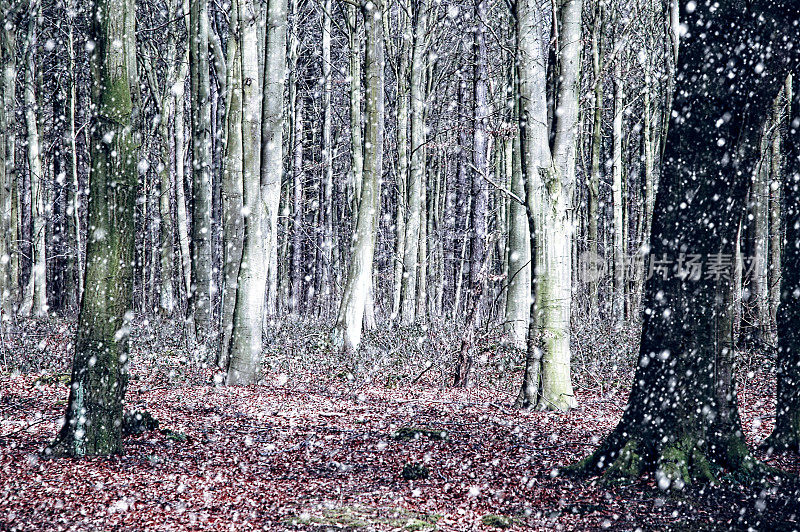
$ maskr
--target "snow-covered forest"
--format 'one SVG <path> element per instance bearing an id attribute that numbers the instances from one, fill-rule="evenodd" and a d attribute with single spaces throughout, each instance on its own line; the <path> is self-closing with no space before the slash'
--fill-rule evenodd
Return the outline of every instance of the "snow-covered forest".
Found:
<path id="1" fill-rule="evenodd" d="M 800 57 L 800 6 L 790 0 L 0 0 L 0 530 L 800 530 Z"/>

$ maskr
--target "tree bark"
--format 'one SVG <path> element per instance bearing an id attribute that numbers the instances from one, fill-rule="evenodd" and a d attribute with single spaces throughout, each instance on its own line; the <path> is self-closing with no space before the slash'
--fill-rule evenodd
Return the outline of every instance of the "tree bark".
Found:
<path id="1" fill-rule="evenodd" d="M 262 111 L 262 98 L 259 62 L 259 47 L 258 10 L 254 0 L 240 0 L 239 6 L 240 20 L 239 49 L 242 77 L 241 94 L 242 116 L 241 120 L 243 195 L 243 243 L 240 269 L 238 275 L 235 306 L 233 315 L 226 383 L 230 385 L 247 385 L 256 383 L 261 373 L 262 325 L 268 269 L 267 256 L 265 252 L 265 209 L 262 196 L 261 169 Z"/>
<path id="2" fill-rule="evenodd" d="M 531 247 L 530 232 L 525 205 L 511 199 L 509 208 L 508 249 L 508 278 L 504 326 L 511 345 L 520 350 L 526 349 L 531 307 Z M 525 198 L 525 183 L 522 168 L 520 136 L 516 135 L 511 141 L 512 147 L 510 155 L 511 159 L 511 191 L 519 198 Z"/>
<path id="3" fill-rule="evenodd" d="M 175 178 L 176 208 L 181 268 L 184 289 L 187 300 L 187 312 L 191 313 L 191 303 L 192 263 L 190 247 L 191 243 L 189 233 L 189 220 L 185 190 L 186 183 L 185 172 L 186 157 L 185 140 L 184 81 L 180 80 L 175 86 L 175 117 L 174 121 L 175 153 Z M 193 330 L 193 321 L 189 315 L 187 323 Z"/>
<path id="4" fill-rule="evenodd" d="M 266 43 L 265 49 L 266 53 L 263 86 L 261 146 L 261 191 L 264 208 L 264 253 L 270 268 L 268 299 L 266 308 L 272 312 L 264 312 L 265 317 L 277 310 L 277 288 L 278 222 L 283 172 L 283 156 L 284 152 L 283 135 L 284 116 L 283 112 L 286 65 L 287 0 L 270 0 L 268 5 Z M 330 170 L 331 176 L 330 183 L 332 188 L 332 158 Z"/>
<path id="5" fill-rule="evenodd" d="M 192 232 L 191 236 L 192 250 L 192 267 L 191 304 L 196 338 L 201 345 L 210 340 L 211 327 L 213 283 L 212 270 L 212 179 L 211 175 L 212 157 L 212 129 L 210 85 L 208 0 L 192 0 L 189 19 L 189 41 L 191 80 L 192 129 L 192 179 L 193 185 Z"/>
<path id="6" fill-rule="evenodd" d="M 560 81 L 558 89 L 558 110 L 552 152 L 548 148 L 549 132 L 547 126 L 547 76 L 542 55 L 543 45 L 537 29 L 543 22 L 542 8 L 528 1 L 518 3 L 517 10 L 518 66 L 520 73 L 520 120 L 526 189 L 534 262 L 535 303 L 531 318 L 525 376 L 517 403 L 519 407 L 564 411 L 576 406 L 570 375 L 570 333 L 572 250 L 572 222 L 570 212 L 575 175 L 575 149 L 578 114 L 578 83 L 581 28 L 581 0 L 569 0 L 562 5 L 560 15 Z"/>
<path id="7" fill-rule="evenodd" d="M 45 204 L 46 189 L 44 168 L 42 161 L 37 113 L 38 103 L 36 94 L 37 78 L 36 51 L 38 44 L 38 30 L 41 20 L 41 6 L 37 0 L 31 4 L 28 24 L 24 97 L 27 134 L 27 153 L 31 184 L 31 214 L 33 222 L 32 233 L 32 263 L 31 272 L 20 311 L 22 315 L 45 316 L 48 310 L 47 293 L 47 250 Z"/>
<path id="8" fill-rule="evenodd" d="M 614 62 L 614 110 L 612 140 L 613 148 L 612 172 L 613 176 L 612 186 L 613 222 L 613 287 L 612 308 L 613 324 L 616 329 L 621 329 L 625 321 L 626 279 L 625 257 L 626 253 L 625 230 L 625 220 L 623 206 L 623 121 L 625 103 L 624 84 L 622 69 L 622 58 L 618 55 Z"/>
<path id="9" fill-rule="evenodd" d="M 398 156 L 396 177 L 398 190 L 395 217 L 395 253 L 392 315 L 400 318 L 402 323 L 413 323 L 413 315 L 410 321 L 403 317 L 403 285 L 409 283 L 405 276 L 407 254 L 406 249 L 408 245 L 416 246 L 416 242 L 407 242 L 408 225 L 412 216 L 410 209 L 411 197 L 413 193 L 409 188 L 411 176 L 409 170 L 409 121 L 411 64 L 413 51 L 410 51 L 405 35 L 409 32 L 409 9 L 405 0 L 402 7 L 398 12 L 398 33 L 402 36 L 397 52 L 397 66 L 395 75 L 397 79 L 397 96 L 396 131 Z M 416 262 L 417 256 L 415 251 L 412 258 Z"/>
<path id="10" fill-rule="evenodd" d="M 740 224 L 745 213 L 749 183 L 758 154 L 760 121 L 767 114 L 788 67 L 788 49 L 769 57 L 760 55 L 760 49 L 740 46 L 751 42 L 776 43 L 793 34 L 791 9 L 761 0 L 744 6 L 736 4 L 717 5 L 697 4 L 697 9 L 687 14 L 686 28 L 697 28 L 700 21 L 709 28 L 737 27 L 737 32 L 687 31 L 681 50 L 675 98 L 676 117 L 670 124 L 661 183 L 658 192 L 650 244 L 653 256 L 673 261 L 669 272 L 654 275 L 647 281 L 644 306 L 645 315 L 635 378 L 628 404 L 619 425 L 577 469 L 592 474 L 603 473 L 606 478 L 629 478 L 653 470 L 660 488 L 679 487 L 693 480 L 714 481 L 719 465 L 744 475 L 758 473 L 760 468 L 747 449 L 740 424 L 732 378 L 734 283 L 730 276 Z M 689 253 L 700 255 L 708 267 L 698 279 L 682 271 L 680 259 Z M 719 65 L 708 57 L 725 57 L 727 75 L 720 77 Z M 765 75 L 757 75 L 751 66 L 763 60 Z M 731 56 L 733 50 L 742 50 L 742 55 Z"/>
<path id="11" fill-rule="evenodd" d="M 486 274 L 481 274 L 488 250 L 488 223 L 489 193 L 487 179 L 490 175 L 488 123 L 491 113 L 488 90 L 488 63 L 485 33 L 486 29 L 487 5 L 485 0 L 475 0 L 475 26 L 473 48 L 475 61 L 473 71 L 473 106 L 472 171 L 472 209 L 471 213 L 472 233 L 470 248 L 471 259 L 469 280 L 470 286 L 470 297 L 478 298 L 477 319 L 479 323 L 484 314 L 483 299 L 486 292 L 489 265 Z"/>
<path id="12" fill-rule="evenodd" d="M 360 343 L 364 311 L 371 283 L 377 224 L 380 207 L 380 186 L 383 170 L 384 108 L 384 42 L 383 27 L 384 5 L 382 0 L 362 3 L 366 37 L 365 72 L 366 83 L 365 104 L 365 158 L 362 193 L 355 230 L 350 264 L 345 287 L 333 335 L 333 343 L 346 352 L 357 349 Z"/>
<path id="13" fill-rule="evenodd" d="M 588 187 L 588 239 L 590 259 L 594 260 L 598 258 L 598 229 L 602 156 L 602 149 L 603 137 L 602 132 L 604 100 L 603 61 L 603 36 L 605 11 L 603 2 L 597 2 L 592 32 L 591 48 L 594 86 L 593 97 L 593 118 L 591 150 L 591 166 Z M 594 278 L 595 272 L 589 272 L 590 277 L 588 284 L 590 313 L 596 316 L 599 309 L 598 288 L 600 279 Z"/>
<path id="14" fill-rule="evenodd" d="M 137 89 L 135 53 L 135 9 L 133 0 L 99 0 L 94 6 L 90 35 L 95 44 L 93 70 L 92 101 L 96 110 L 93 119 L 91 146 L 92 164 L 90 179 L 89 224 L 91 228 L 87 245 L 86 283 L 93 288 L 87 291 L 82 300 L 77 331 L 69 399 L 64 423 L 54 443 L 46 449 L 46 454 L 77 457 L 116 454 L 122 452 L 122 427 L 123 403 L 127 381 L 128 338 L 131 315 L 133 281 L 132 266 L 134 251 L 134 213 L 137 183 L 137 147 L 132 128 L 136 100 L 131 93 Z"/>
<path id="15" fill-rule="evenodd" d="M 225 156 L 221 198 L 222 205 L 223 253 L 223 277 L 220 319 L 220 339 L 217 357 L 217 367 L 227 368 L 233 324 L 234 309 L 236 304 L 237 283 L 241 264 L 244 233 L 243 200 L 243 155 L 242 120 L 243 116 L 242 101 L 242 60 L 238 38 L 229 38 L 227 45 L 226 117 L 225 121 L 226 139 Z M 240 19 L 240 3 L 236 0 L 232 0 L 230 7 L 230 19 L 231 35 L 238 35 L 241 30 Z"/>
<path id="16" fill-rule="evenodd" d="M 424 148 L 426 140 L 425 129 L 425 82 L 426 60 L 427 9 L 425 0 L 416 0 L 414 4 L 412 23 L 414 28 L 410 72 L 411 147 L 408 180 L 407 217 L 405 225 L 400 313 L 402 324 L 407 326 L 413 324 L 417 316 L 417 287 L 421 240 L 422 204 L 426 182 L 426 165 Z"/>
<path id="17" fill-rule="evenodd" d="M 0 289 L 2 320 L 10 319 L 15 313 L 18 302 L 19 282 L 17 265 L 19 260 L 15 202 L 17 186 L 15 157 L 16 147 L 16 59 L 17 42 L 16 25 L 10 17 L 14 14 L 4 2 L 0 6 L 9 19 L 0 30 L 0 68 L 2 68 L 2 88 L 0 106 L 0 129 L 2 164 L 0 168 L 0 215 L 0 228 L 3 234 L 0 267 Z"/>
<path id="18" fill-rule="evenodd" d="M 793 77 L 791 73 L 787 78 L 782 92 L 776 103 L 773 115 L 777 130 L 773 140 L 771 159 L 771 177 L 769 189 L 770 232 L 769 237 L 769 285 L 770 343 L 775 345 L 777 338 L 777 314 L 781 296 L 781 260 L 783 243 L 782 210 L 782 183 L 784 175 L 784 155 L 783 151 L 785 131 L 792 118 L 789 114 L 793 97 Z"/>
<path id="19" fill-rule="evenodd" d="M 787 131 L 786 146 L 786 166 L 781 180 L 784 199 L 785 236 L 783 242 L 780 287 L 781 300 L 777 312 L 777 329 L 778 343 L 776 411 L 775 427 L 772 433 L 762 445 L 766 450 L 800 452 L 800 331 L 797 325 L 800 321 L 800 187 L 797 180 L 800 170 L 800 123 L 797 118 L 800 114 L 800 100 L 797 77 L 793 76 L 785 86 L 791 102 Z"/>

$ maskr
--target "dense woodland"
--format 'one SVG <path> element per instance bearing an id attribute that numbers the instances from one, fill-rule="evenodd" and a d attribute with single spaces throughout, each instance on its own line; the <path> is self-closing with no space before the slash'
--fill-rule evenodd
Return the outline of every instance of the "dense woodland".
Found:
<path id="1" fill-rule="evenodd" d="M 2 355 L 0 507 L 11 512 L 0 530 L 137 527 L 118 516 L 138 508 L 151 528 L 375 529 L 454 530 L 493 528 L 798 529 L 800 426 L 800 10 L 794 0 L 175 0 L 0 0 L 0 291 Z M 180 513 L 172 522 L 176 503 L 151 500 L 154 485 L 196 473 Z M 224 475 L 240 477 L 238 502 L 210 502 Z M 75 487 L 82 462 L 98 476 L 103 496 Z M 71 516 L 88 499 L 101 510 Z M 61 506 L 38 502 L 44 488 Z"/>

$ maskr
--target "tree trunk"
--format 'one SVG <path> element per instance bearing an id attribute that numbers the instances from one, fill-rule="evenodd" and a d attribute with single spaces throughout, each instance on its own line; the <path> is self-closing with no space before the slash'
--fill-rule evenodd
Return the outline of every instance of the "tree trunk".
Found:
<path id="1" fill-rule="evenodd" d="M 175 117 L 174 122 L 175 166 L 176 172 L 175 176 L 176 208 L 181 268 L 184 288 L 187 300 L 187 312 L 191 312 L 191 303 L 192 263 L 190 251 L 189 222 L 185 190 L 186 183 L 185 172 L 185 142 L 184 81 L 180 80 L 175 87 Z M 190 318 L 187 323 L 193 329 L 193 322 Z"/>
<path id="2" fill-rule="evenodd" d="M 486 274 L 480 274 L 488 252 L 488 224 L 489 192 L 487 180 L 491 174 L 488 154 L 489 144 L 488 124 L 491 113 L 488 90 L 488 63 L 485 33 L 486 29 L 487 5 L 486 0 L 475 0 L 475 9 L 476 21 L 473 44 L 475 62 L 473 72 L 473 110 L 472 167 L 472 209 L 471 213 L 472 235 L 470 246 L 471 259 L 469 280 L 470 286 L 470 297 L 478 298 L 477 311 L 478 324 L 484 315 L 483 299 L 487 289 L 488 265 Z"/>
<path id="3" fill-rule="evenodd" d="M 237 289 L 237 283 L 241 264 L 244 233 L 243 205 L 243 149 L 242 126 L 243 113 L 242 104 L 242 61 L 238 38 L 229 38 L 227 44 L 226 121 L 226 146 L 221 198 L 222 205 L 223 253 L 223 272 L 220 323 L 220 339 L 217 357 L 217 367 L 227 368 Z M 230 7 L 230 19 L 231 35 L 238 35 L 241 30 L 240 22 L 240 6 L 238 1 L 232 1 Z"/>
<path id="4" fill-rule="evenodd" d="M 90 38 L 95 42 L 92 93 L 94 109 L 91 146 L 92 166 L 90 177 L 89 224 L 92 228 L 87 244 L 86 283 L 93 288 L 87 291 L 81 303 L 66 420 L 53 444 L 46 450 L 46 454 L 77 457 L 114 454 L 122 452 L 122 427 L 123 403 L 127 381 L 128 340 L 133 288 L 132 264 L 134 252 L 134 213 L 137 184 L 137 148 L 132 127 L 135 99 L 132 94 L 137 88 L 135 53 L 135 9 L 133 0 L 99 0 L 93 11 Z"/>
<path id="5" fill-rule="evenodd" d="M 509 207 L 508 250 L 508 278 L 504 326 L 511 345 L 520 350 L 526 349 L 531 307 L 531 247 L 530 232 L 525 205 L 511 198 Z M 512 140 L 511 159 L 511 191 L 519 198 L 525 198 L 525 185 L 522 168 L 520 137 L 516 134 Z"/>
<path id="6" fill-rule="evenodd" d="M 262 194 L 261 171 L 262 99 L 259 62 L 259 50 L 258 10 L 254 0 L 239 0 L 240 23 L 239 46 L 242 79 L 241 90 L 242 116 L 241 120 L 243 189 L 243 243 L 240 269 L 238 275 L 235 306 L 233 316 L 226 381 L 228 385 L 253 385 L 260 378 L 262 341 L 262 324 L 268 268 L 267 256 L 265 252 L 264 216 L 265 212 Z"/>
<path id="7" fill-rule="evenodd" d="M 409 141 L 410 71 L 413 52 L 409 50 L 405 36 L 409 31 L 409 8 L 404 0 L 402 8 L 398 10 L 398 33 L 403 36 L 398 47 L 397 69 L 396 73 L 397 83 L 397 100 L 396 129 L 398 158 L 396 179 L 398 189 L 395 218 L 395 248 L 392 316 L 400 317 L 402 323 L 412 323 L 414 318 L 403 317 L 403 285 L 408 283 L 405 274 L 407 258 L 416 262 L 417 256 L 416 251 L 410 257 L 406 250 L 408 245 L 416 246 L 416 242 L 406 242 L 412 215 L 410 211 L 413 191 L 409 190 L 409 182 L 411 178 L 409 171 Z"/>
<path id="8" fill-rule="evenodd" d="M 174 229 L 171 202 L 171 197 L 174 186 L 172 182 L 173 175 L 172 166 L 172 138 L 170 122 L 174 118 L 176 105 L 173 93 L 174 86 L 178 83 L 182 83 L 188 71 L 188 64 L 183 61 L 179 61 L 177 32 L 172 31 L 168 36 L 165 54 L 166 68 L 164 84 L 159 103 L 160 118 L 158 129 L 161 145 L 161 158 L 158 170 L 160 179 L 159 202 L 160 238 L 160 257 L 161 279 L 159 294 L 159 311 L 168 318 L 173 315 L 176 304 L 174 288 Z M 171 20 L 180 13 L 184 14 L 188 7 L 188 1 L 185 6 L 177 0 L 171 0 L 168 4 L 168 15 Z"/>
<path id="9" fill-rule="evenodd" d="M 12 24 L 4 24 L 0 31 L 0 68 L 2 68 L 0 111 L 0 129 L 2 164 L 0 168 L 0 207 L 2 216 L 0 220 L 0 229 L 3 233 L 2 244 L 3 248 L 0 256 L 9 260 L 0 260 L 0 277 L 2 321 L 14 315 L 18 301 L 19 282 L 17 265 L 19 258 L 15 218 L 15 199 L 17 187 L 15 156 L 16 148 L 16 59 L 17 42 L 16 26 Z"/>
<path id="10" fill-rule="evenodd" d="M 28 24 L 24 98 L 27 135 L 27 154 L 31 185 L 32 247 L 32 263 L 31 272 L 20 313 L 26 315 L 45 316 L 48 310 L 46 277 L 47 271 L 45 196 L 46 192 L 45 177 L 40 148 L 39 127 L 36 113 L 38 106 L 36 91 L 37 82 L 36 63 L 36 51 L 38 44 L 38 28 L 41 20 L 41 5 L 35 0 L 31 6 Z"/>
<path id="11" fill-rule="evenodd" d="M 366 37 L 365 74 L 366 81 L 364 138 L 365 142 L 365 158 L 362 193 L 354 235 L 350 266 L 333 336 L 334 344 L 346 351 L 356 350 L 360 343 L 364 311 L 371 283 L 377 225 L 380 207 L 380 186 L 383 170 L 384 113 L 384 42 L 383 27 L 384 5 L 382 0 L 362 4 Z"/>
<path id="12" fill-rule="evenodd" d="M 334 246 L 333 217 L 334 212 L 333 203 L 333 154 L 334 148 L 332 136 L 333 112 L 331 99 L 332 93 L 331 45 L 332 15 L 332 0 L 323 0 L 322 27 L 322 65 L 323 89 L 322 99 L 323 108 L 322 141 L 323 172 L 322 195 L 320 204 L 322 223 L 319 232 L 318 247 L 321 251 L 321 272 L 318 299 L 320 306 L 320 311 L 326 316 L 329 311 L 333 295 L 332 289 L 334 278 L 332 250 Z"/>
<path id="13" fill-rule="evenodd" d="M 625 304 L 626 280 L 625 257 L 626 253 L 625 232 L 625 220 L 623 208 L 623 141 L 624 89 L 624 82 L 622 68 L 622 59 L 618 56 L 614 62 L 614 109 L 612 141 L 613 160 L 612 167 L 613 180 L 612 184 L 613 222 L 613 244 L 614 248 L 613 267 L 613 287 L 612 308 L 613 324 L 616 329 L 621 329 L 625 319 Z"/>
<path id="14" fill-rule="evenodd" d="M 410 165 L 408 179 L 407 216 L 404 239 L 401 299 L 400 311 L 402 325 L 410 325 L 416 320 L 417 300 L 417 287 L 421 240 L 421 213 L 424 194 L 423 188 L 426 184 L 425 137 L 425 89 L 427 9 L 425 0 L 417 0 L 414 4 L 412 23 L 414 28 L 410 74 L 411 144 Z"/>
<path id="15" fill-rule="evenodd" d="M 782 185 L 784 170 L 783 139 L 787 124 L 792 120 L 789 113 L 793 96 L 793 77 L 791 73 L 787 78 L 782 92 L 776 103 L 773 116 L 776 126 L 776 131 L 773 141 L 771 159 L 771 177 L 769 190 L 770 198 L 770 204 L 769 265 L 769 285 L 770 343 L 775 345 L 777 338 L 777 313 L 781 296 L 781 261 L 783 232 L 782 221 Z"/>
<path id="16" fill-rule="evenodd" d="M 193 0 L 191 4 L 189 20 L 189 40 L 191 79 L 192 133 L 192 177 L 193 185 L 192 232 L 191 236 L 192 250 L 192 266 L 191 303 L 195 332 L 198 342 L 204 344 L 211 338 L 212 294 L 212 178 L 211 174 L 212 158 L 212 130 L 208 34 L 209 34 L 208 0 Z"/>
<path id="17" fill-rule="evenodd" d="M 602 133 L 604 98 L 603 67 L 603 38 L 605 10 L 603 2 L 597 2 L 592 34 L 592 60 L 594 85 L 593 98 L 593 123 L 591 149 L 591 167 L 588 188 L 588 239 L 590 260 L 598 260 L 598 227 L 599 211 L 603 137 Z M 595 317 L 599 310 L 598 288 L 600 279 L 596 279 L 596 272 L 587 270 L 589 298 L 589 311 Z"/>
<path id="18" fill-rule="evenodd" d="M 752 259 L 752 274 L 749 279 L 754 322 L 753 336 L 757 341 L 762 342 L 767 339 L 767 333 L 769 326 L 768 246 L 769 242 L 769 177 L 771 169 L 770 159 L 773 130 L 775 126 L 770 113 L 763 127 L 759 156 L 760 160 L 753 174 L 753 181 L 751 193 L 751 224 L 753 240 Z"/>
<path id="19" fill-rule="evenodd" d="M 786 167 L 781 178 L 784 200 L 785 234 L 783 245 L 780 286 L 781 301 L 777 311 L 777 329 L 778 343 L 776 411 L 775 429 L 761 447 L 774 451 L 787 451 L 800 452 L 800 330 L 797 325 L 800 321 L 800 247 L 800 186 L 796 178 L 800 173 L 800 124 L 797 119 L 800 114 L 800 96 L 797 89 L 797 77 L 793 76 L 786 84 L 786 93 L 791 102 L 786 143 Z"/>
<path id="20" fill-rule="evenodd" d="M 347 19 L 350 54 L 350 69 L 349 73 L 350 79 L 349 104 L 351 139 L 351 182 L 354 193 L 353 212 L 357 211 L 360 200 L 363 171 L 363 140 L 361 102 L 362 97 L 361 66 L 361 28 L 356 6 L 349 4 L 347 8 Z"/>
<path id="21" fill-rule="evenodd" d="M 547 126 L 547 76 L 542 55 L 543 45 L 536 29 L 544 22 L 541 8 L 526 0 L 517 5 L 517 30 L 521 109 L 520 120 L 526 189 L 534 262 L 535 303 L 531 318 L 525 374 L 517 405 L 521 407 L 564 411 L 576 406 L 570 378 L 570 334 L 572 243 L 570 211 L 575 172 L 575 152 L 578 103 L 577 99 L 580 43 L 581 37 L 581 0 L 569 0 L 561 6 L 560 54 L 561 74 L 558 95 L 559 102 L 552 154 L 548 148 L 549 132 Z"/>
<path id="22" fill-rule="evenodd" d="M 766 59 L 757 49 L 741 47 L 741 43 L 776 43 L 793 34 L 790 16 L 773 8 L 772 2 L 762 1 L 743 6 L 698 4 L 695 12 L 687 13 L 686 28 L 696 28 L 701 21 L 711 27 L 737 27 L 737 32 L 687 32 L 679 61 L 675 105 L 680 112 L 670 125 L 650 244 L 653 256 L 669 260 L 674 267 L 649 279 L 645 291 L 645 314 L 636 374 L 627 407 L 619 424 L 594 453 L 576 469 L 592 474 L 604 473 L 607 478 L 633 478 L 646 471 L 655 471 L 660 488 L 679 487 L 692 480 L 713 481 L 720 465 L 739 474 L 753 474 L 759 467 L 747 449 L 739 420 L 732 377 L 734 283 L 730 274 L 741 220 L 745 213 L 749 183 L 757 156 L 761 119 L 768 114 L 772 98 L 784 80 L 787 49 Z M 699 280 L 683 272 L 679 261 L 688 253 L 700 255 L 707 266 Z M 734 48 L 744 52 L 726 67 L 728 73 L 722 81 L 717 64 L 708 61 L 708 57 L 727 57 Z M 764 76 L 755 74 L 751 65 L 764 61 Z"/>
<path id="23" fill-rule="evenodd" d="M 74 23 L 70 22 L 68 36 L 68 51 L 70 68 L 67 109 L 68 115 L 68 122 L 69 170 L 70 184 L 68 188 L 68 200 L 67 215 L 70 219 L 68 224 L 69 232 L 74 238 L 74 249 L 71 254 L 70 259 L 73 276 L 67 282 L 74 280 L 74 287 L 70 289 L 73 295 L 69 304 L 78 309 L 84 289 L 83 237 L 81 225 L 81 190 L 78 171 L 79 162 L 77 140 L 77 130 L 76 109 L 78 105 L 78 74 L 75 61 Z"/>
<path id="24" fill-rule="evenodd" d="M 264 239 L 264 253 L 270 268 L 268 283 L 270 288 L 267 294 L 267 311 L 264 315 L 274 314 L 277 307 L 278 215 L 280 207 L 281 187 L 283 173 L 283 156 L 284 152 L 283 135 L 284 116 L 283 112 L 286 65 L 287 0 L 270 0 L 268 6 L 263 87 L 261 145 L 261 192 L 263 205 Z M 330 173 L 330 184 L 332 188 L 332 159 Z"/>
<path id="25" fill-rule="evenodd" d="M 292 247 L 292 270 L 291 309 L 294 314 L 298 314 L 302 311 L 303 295 L 303 255 L 302 234 L 303 212 L 303 104 L 302 98 L 297 98 L 294 111 L 293 156 L 293 214 Z"/>

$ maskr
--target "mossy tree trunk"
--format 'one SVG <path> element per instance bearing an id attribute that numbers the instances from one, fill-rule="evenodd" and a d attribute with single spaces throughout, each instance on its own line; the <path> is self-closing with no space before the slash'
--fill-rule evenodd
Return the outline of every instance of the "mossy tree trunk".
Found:
<path id="1" fill-rule="evenodd" d="M 88 225 L 91 229 L 87 243 L 86 285 L 93 288 L 85 293 L 81 303 L 68 404 L 64 424 L 55 441 L 47 450 L 49 454 L 75 457 L 116 454 L 122 451 L 122 430 L 123 402 L 127 381 L 128 339 L 132 305 L 134 240 L 134 212 L 137 184 L 137 142 L 133 132 L 134 100 L 132 93 L 137 87 L 135 56 L 135 9 L 133 0 L 99 0 L 94 6 L 90 37 L 96 44 L 92 58 L 92 104 L 96 111 L 92 123 L 89 213 Z"/>
<path id="2" fill-rule="evenodd" d="M 517 3 L 517 62 L 519 70 L 520 125 L 522 138 L 522 154 L 534 269 L 534 295 L 524 379 L 516 404 L 520 407 L 564 411 L 576 407 L 570 373 L 570 331 L 572 264 L 572 198 L 575 176 L 575 156 L 578 113 L 578 81 L 581 32 L 581 0 L 570 0 L 562 4 L 558 18 L 560 37 L 563 41 L 558 58 L 561 70 L 557 94 L 559 111 L 554 130 L 552 150 L 549 142 L 546 62 L 543 55 L 544 45 L 539 29 L 547 20 L 543 7 L 529 0 Z"/>
<path id="3" fill-rule="evenodd" d="M 687 32 L 679 61 L 674 107 L 676 117 L 670 124 L 664 159 L 663 177 L 657 196 L 650 243 L 652 256 L 670 261 L 671 267 L 652 276 L 646 284 L 644 302 L 645 316 L 634 385 L 622 421 L 593 454 L 575 468 L 589 474 L 603 473 L 606 478 L 629 478 L 654 470 L 660 487 L 678 487 L 693 480 L 714 481 L 718 466 L 746 474 L 756 474 L 760 468 L 747 449 L 740 425 L 732 372 L 735 247 L 746 207 L 750 178 L 757 158 L 760 129 L 786 73 L 786 50 L 771 56 L 761 55 L 767 44 L 791 36 L 791 11 L 763 2 L 734 2 L 721 6 L 698 3 L 694 12 L 685 12 Z M 691 253 L 701 255 L 706 269 L 699 278 L 681 270 L 680 260 Z M 737 28 L 736 32 L 690 30 L 702 26 L 706 28 Z M 764 66 L 764 75 L 757 75 L 752 65 Z M 747 47 L 747 43 L 764 42 L 765 47 Z"/>

